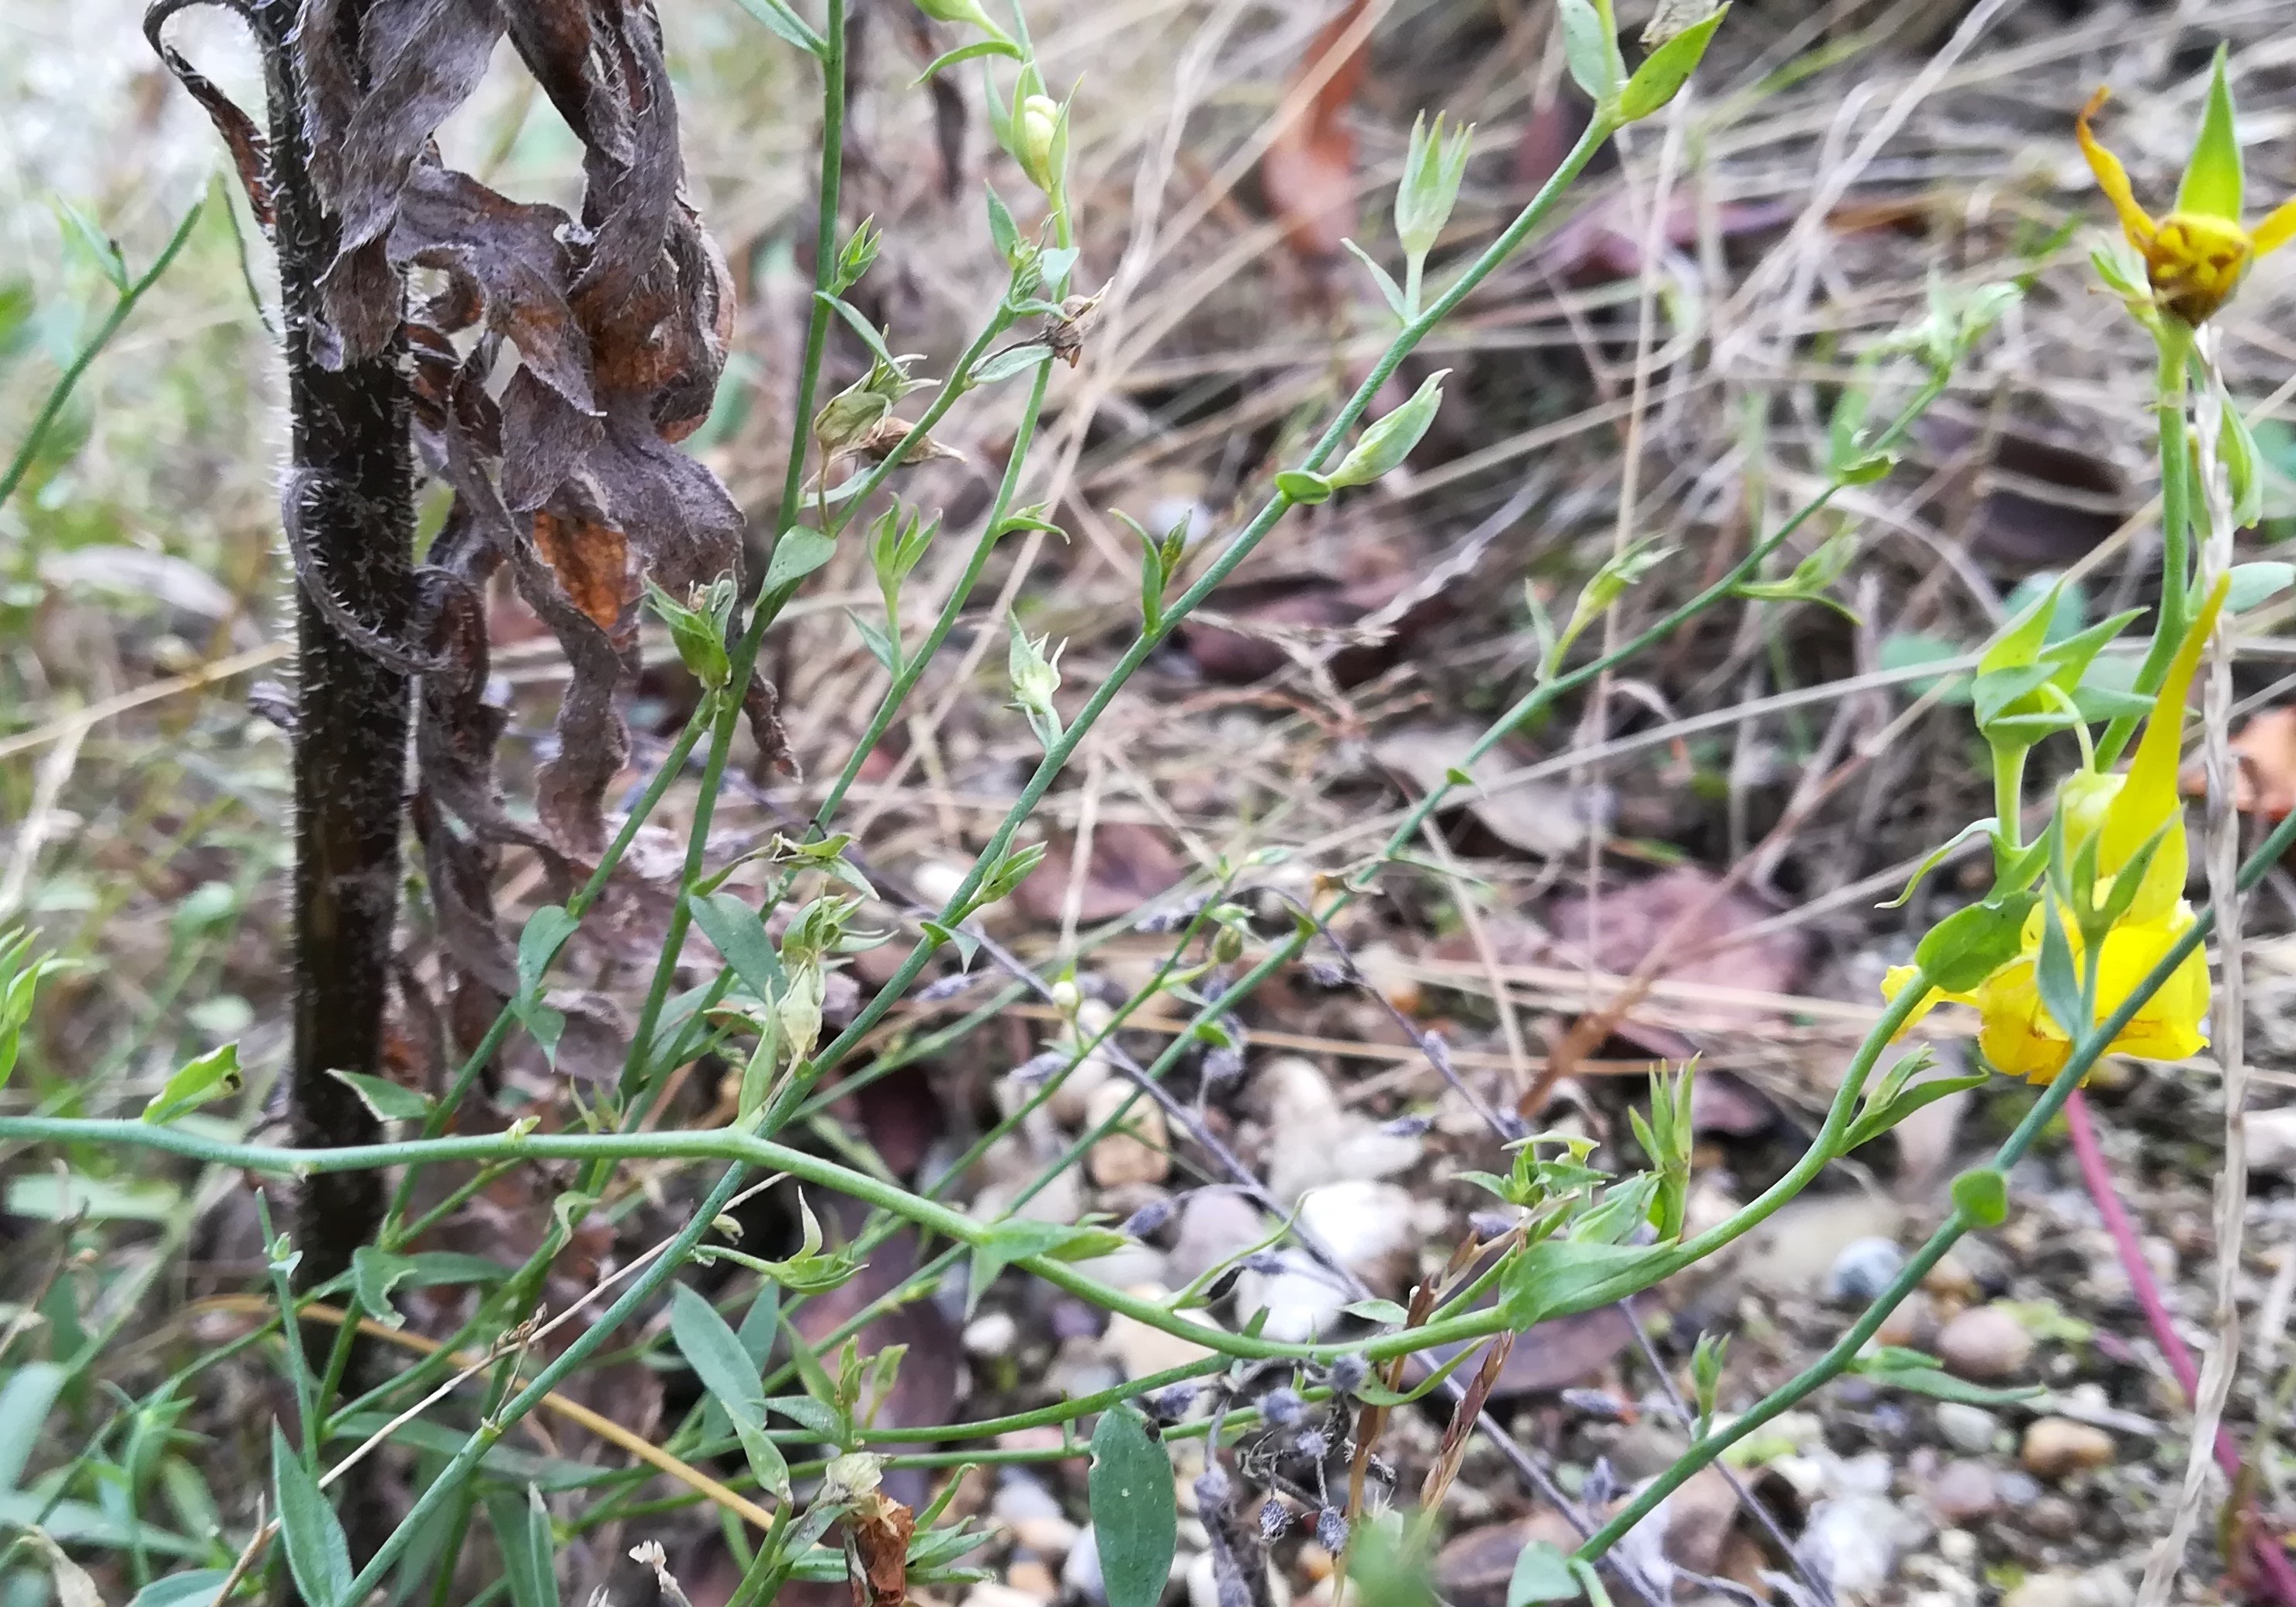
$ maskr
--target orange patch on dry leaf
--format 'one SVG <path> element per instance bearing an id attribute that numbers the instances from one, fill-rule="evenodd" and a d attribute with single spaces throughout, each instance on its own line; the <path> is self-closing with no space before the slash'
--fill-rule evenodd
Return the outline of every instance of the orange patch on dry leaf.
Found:
<path id="1" fill-rule="evenodd" d="M 635 601 L 636 591 L 631 573 L 627 542 L 621 532 L 608 525 L 563 519 L 547 512 L 536 513 L 535 537 L 537 549 L 574 604 L 603 631 L 616 633 L 627 606 Z"/>

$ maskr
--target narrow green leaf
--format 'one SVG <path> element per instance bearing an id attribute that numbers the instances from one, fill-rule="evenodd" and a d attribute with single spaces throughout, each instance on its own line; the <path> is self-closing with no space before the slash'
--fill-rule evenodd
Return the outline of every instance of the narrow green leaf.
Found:
<path id="1" fill-rule="evenodd" d="M 741 8 L 782 39 L 819 58 L 823 53 L 824 43 L 817 33 L 783 0 L 735 0 Z"/>
<path id="2" fill-rule="evenodd" d="M 41 1438 L 41 1429 L 68 1377 L 66 1368 L 48 1361 L 29 1362 L 15 1369 L 0 1386 L 0 1491 L 16 1488 Z"/>
<path id="3" fill-rule="evenodd" d="M 200 1569 L 162 1578 L 142 1588 L 128 1603 L 127 1607 L 212 1607 L 231 1574 L 225 1569 Z"/>
<path id="4" fill-rule="evenodd" d="M 1991 1079 L 1986 1072 L 1979 1072 L 1931 1078 L 1909 1086 L 1875 1109 L 1861 1111 L 1843 1142 L 1843 1152 L 1849 1152 L 1885 1134 L 1917 1111 L 1950 1095 L 1985 1086 Z"/>
<path id="5" fill-rule="evenodd" d="M 1549 1541 L 1535 1539 L 1527 1543 L 1518 1556 L 1507 1587 L 1506 1607 L 1531 1607 L 1535 1603 L 1576 1601 L 1581 1593 L 1565 1554 Z"/>
<path id="6" fill-rule="evenodd" d="M 984 386 L 997 383 L 1037 368 L 1051 359 L 1051 348 L 1039 340 L 1016 346 L 986 359 L 968 377 L 970 384 Z"/>
<path id="7" fill-rule="evenodd" d="M 2031 1401 L 2044 1393 L 2039 1386 L 1989 1388 L 1970 1383 L 1945 1372 L 1931 1359 L 1915 1352 L 1895 1351 L 1889 1351 L 1854 1363 L 1851 1371 L 1874 1383 L 1933 1398 L 1989 1406 Z"/>
<path id="8" fill-rule="evenodd" d="M 148 1102 L 140 1118 L 145 1123 L 163 1124 L 212 1101 L 236 1094 L 244 1085 L 238 1057 L 238 1043 L 234 1039 L 186 1062 L 168 1078 L 161 1090 Z"/>
<path id="9" fill-rule="evenodd" d="M 1637 1270 L 1663 1259 L 1666 1248 L 1552 1239 L 1534 1243 L 1518 1253 L 1502 1275 L 1499 1307 L 1506 1326 L 1520 1332 L 1549 1317 L 1624 1295 L 1637 1292 L 1644 1284 L 1635 1282 Z"/>
<path id="10" fill-rule="evenodd" d="M 825 564 L 834 553 L 836 544 L 832 537 L 807 527 L 798 526 L 785 532 L 775 544 L 762 588 L 767 595 L 793 586 Z"/>
<path id="11" fill-rule="evenodd" d="M 1088 1488 L 1091 1514 L 1108 1607 L 1156 1607 L 1168 1581 L 1177 1543 L 1177 1498 L 1172 1464 L 1161 1443 L 1150 1433 L 1144 1418 L 1131 1406 L 1121 1403 L 1103 1413 L 1093 1434 Z"/>
<path id="12" fill-rule="evenodd" d="M 1948 992 L 1962 992 L 1973 988 L 2016 955 L 2021 944 L 2022 927 L 2035 895 L 2021 893 L 2008 895 L 1953 913 L 1930 930 L 1916 947 L 1915 960 L 1932 984 Z"/>
<path id="13" fill-rule="evenodd" d="M 546 905 L 535 911 L 521 931 L 517 957 L 517 972 L 521 996 L 532 996 L 539 990 L 540 982 L 562 947 L 577 928 L 577 921 L 560 905 Z"/>
<path id="14" fill-rule="evenodd" d="M 723 1407 L 761 1486 L 786 1499 L 791 1484 L 786 1461 L 765 1432 L 766 1398 L 758 1366 L 739 1336 L 706 1299 L 682 1283 L 674 1287 L 671 1326 L 673 1341 L 709 1395 Z"/>
<path id="15" fill-rule="evenodd" d="M 993 186 L 986 186 L 988 221 L 993 242 L 1001 258 L 1010 265 L 1016 259 L 1019 251 L 1020 237 L 1016 223 Z"/>
<path id="16" fill-rule="evenodd" d="M 275 1504 L 291 1573 L 307 1607 L 348 1607 L 353 1576 L 346 1535 L 337 1516 L 308 1469 L 290 1446 L 275 1420 L 272 1425 L 271 1444 Z"/>
<path id="17" fill-rule="evenodd" d="M 115 290 L 125 292 L 131 283 L 130 275 L 118 242 L 74 204 L 58 196 L 53 202 L 65 233 L 97 266 Z"/>
<path id="18" fill-rule="evenodd" d="M 509 1267 L 481 1257 L 442 1251 L 427 1251 L 410 1256 L 386 1251 L 373 1245 L 362 1245 L 354 1250 L 352 1269 L 355 1293 L 367 1315 L 395 1329 L 403 1320 L 390 1300 L 393 1290 L 459 1283 L 493 1284 L 509 1276 Z"/>
<path id="19" fill-rule="evenodd" d="M 352 1088 L 377 1119 L 388 1121 L 424 1119 L 432 1109 L 433 1100 L 422 1093 L 379 1076 L 333 1069 L 329 1074 Z"/>
<path id="20" fill-rule="evenodd" d="M 2267 561 L 2241 563 L 2229 570 L 2229 583 L 2222 610 L 2226 614 L 2237 614 L 2256 607 L 2296 583 L 2296 563 Z"/>
<path id="21" fill-rule="evenodd" d="M 1399 321 L 1406 321 L 1410 316 L 1402 290 L 1384 268 L 1352 239 L 1343 239 L 1341 243 L 1369 272 L 1387 305 Z"/>
<path id="22" fill-rule="evenodd" d="M 849 303 L 824 291 L 816 291 L 815 298 L 825 303 L 855 332 L 873 355 L 889 369 L 898 371 L 901 367 L 885 343 L 883 333 L 861 313 Z"/>
<path id="23" fill-rule="evenodd" d="M 1574 81 L 1596 102 L 1598 108 L 1610 108 L 1622 87 L 1621 63 L 1615 37 L 1605 18 L 1591 0 L 1557 0 L 1564 33 L 1565 62 Z"/>
<path id="24" fill-rule="evenodd" d="M 783 990 L 784 972 L 758 913 L 737 894 L 722 891 L 688 900 L 693 919 L 734 971 L 742 984 L 760 1001 L 773 1003 Z"/>
<path id="25" fill-rule="evenodd" d="M 1729 8 L 1726 5 L 1657 47 L 1638 67 L 1620 94 L 1619 115 L 1622 121 L 1632 122 L 1650 116 L 1671 102 L 1699 63 L 1716 29 L 1719 27 Z"/>
<path id="26" fill-rule="evenodd" d="M 529 1483 L 522 1496 L 500 1488 L 488 1489 L 484 1503 L 503 1557 L 504 1579 L 513 1607 L 560 1607 L 560 1595 L 555 1575 L 550 1522 L 538 1488 Z"/>
<path id="27" fill-rule="evenodd" d="M 941 71 L 968 61 L 990 57 L 1011 59 L 1024 59 L 1021 50 L 1009 40 L 998 38 L 978 40 L 949 51 L 934 60 L 912 83 L 912 87 L 922 86 Z"/>

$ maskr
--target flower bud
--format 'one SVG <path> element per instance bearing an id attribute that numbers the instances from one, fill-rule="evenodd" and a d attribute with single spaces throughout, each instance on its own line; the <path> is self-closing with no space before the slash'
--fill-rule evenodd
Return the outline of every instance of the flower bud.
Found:
<path id="1" fill-rule="evenodd" d="M 1029 178 L 1049 195 L 1059 188 L 1066 152 L 1066 112 L 1061 103 L 1040 93 L 1025 96 L 1013 117 L 1014 154 Z"/>
<path id="2" fill-rule="evenodd" d="M 1422 259 L 1431 250 L 1454 208 L 1464 176 L 1473 126 L 1447 127 L 1439 112 L 1430 127 L 1423 113 L 1414 122 L 1395 205 L 1395 223 L 1398 238 L 1408 256 Z"/>
<path id="3" fill-rule="evenodd" d="M 1015 619 L 1012 624 L 1008 667 L 1015 706 L 1029 717 L 1031 725 L 1041 732 L 1053 733 L 1046 742 L 1056 739 L 1061 725 L 1053 698 L 1062 682 L 1057 668 L 1061 647 L 1046 652 L 1048 638 L 1029 638 Z"/>
<path id="4" fill-rule="evenodd" d="M 833 451 L 866 437 L 890 412 L 892 399 L 865 381 L 857 381 L 831 398 L 816 414 L 813 425 L 814 434 L 825 450 Z"/>
<path id="5" fill-rule="evenodd" d="M 1442 382 L 1448 373 L 1448 369 L 1432 373 L 1409 399 L 1371 426 L 1328 479 L 1329 485 L 1339 488 L 1364 485 L 1382 478 L 1401 463 L 1430 428 L 1442 400 Z"/>
<path id="6" fill-rule="evenodd" d="M 822 1022 L 824 991 L 824 977 L 818 963 L 806 963 L 789 968 L 787 988 L 776 1004 L 776 1014 L 793 1062 L 809 1054 L 816 1043 Z"/>
<path id="7" fill-rule="evenodd" d="M 928 17 L 939 21 L 967 24 L 977 27 L 998 38 L 1006 37 L 984 12 L 977 0 L 915 0 L 916 7 Z"/>

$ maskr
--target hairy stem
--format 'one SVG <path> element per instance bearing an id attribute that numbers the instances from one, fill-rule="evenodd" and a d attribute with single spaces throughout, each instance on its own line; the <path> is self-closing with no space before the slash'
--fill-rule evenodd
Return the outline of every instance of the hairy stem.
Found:
<path id="1" fill-rule="evenodd" d="M 271 169 L 289 385 L 291 473 L 286 517 L 299 523 L 312 566 L 297 576 L 298 691 L 294 761 L 296 840 L 293 908 L 296 951 L 293 1045 L 286 1081 L 290 1127 L 299 1144 L 359 1144 L 378 1136 L 377 1120 L 335 1070 L 378 1075 L 398 890 L 410 690 L 407 674 L 347 638 L 313 595 L 323 586 L 347 613 L 390 639 L 404 638 L 411 596 L 413 516 L 410 406 L 401 339 L 373 357 L 331 370 L 316 358 L 312 338 L 323 316 L 318 282 L 335 258 L 337 229 L 309 175 L 302 85 L 289 37 L 299 13 L 294 0 L 265 0 L 250 14 L 264 59 L 269 104 Z M 354 1250 L 371 1240 L 385 1207 L 380 1176 L 312 1177 L 300 1192 L 292 1220 L 299 1288 L 324 1282 L 348 1268 Z"/>

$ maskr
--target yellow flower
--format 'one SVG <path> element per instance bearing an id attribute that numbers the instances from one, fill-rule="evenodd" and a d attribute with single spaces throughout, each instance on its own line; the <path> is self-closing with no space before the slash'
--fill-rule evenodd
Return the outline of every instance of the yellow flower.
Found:
<path id="1" fill-rule="evenodd" d="M 2228 580 L 2220 577 L 2188 631 L 2163 680 L 2128 772 L 2112 777 L 2085 772 L 2070 778 L 2060 793 L 2059 821 L 2068 860 L 2095 840 L 2099 906 L 2150 843 L 2153 850 L 2128 907 L 2104 934 L 2099 952 L 2094 1026 L 2115 1013 L 2194 923 L 2192 909 L 2182 895 L 2191 868 L 2177 774 L 2185 705 L 2200 659 L 2223 604 Z M 2054 1080 L 2070 1056 L 2070 1036 L 2049 1012 L 2040 994 L 2036 971 L 2047 917 L 2046 903 L 2037 903 L 2024 919 L 2017 954 L 1967 991 L 1931 990 L 1903 1024 L 1906 1029 L 1941 1001 L 1972 1005 L 1980 1015 L 1980 1049 L 1995 1070 L 2038 1084 Z M 2205 960 L 2195 947 L 2103 1051 L 2164 1061 L 2184 1060 L 2204 1047 L 2210 991 Z M 2077 922 L 2068 911 L 2062 917 L 2077 975 L 2086 973 L 2086 946 Z M 1884 997 L 1893 1002 L 1918 973 L 1917 966 L 1893 967 L 1882 983 Z"/>
<path id="2" fill-rule="evenodd" d="M 1973 1005 L 1980 1016 L 1979 1046 L 1987 1062 L 1998 1071 L 2038 1084 L 2053 1081 L 2069 1060 L 2072 1043 L 2043 1004 L 2035 974 L 2045 914 L 2038 905 L 2028 917 L 2020 955 L 1966 993 L 1932 990 L 1906 1026 L 1941 1002 Z M 2165 1062 L 2187 1059 L 2207 1045 L 2204 1023 L 2210 1004 L 2210 983 L 2202 954 L 2195 947 L 2104 1050 Z M 2095 1020 L 2100 1023 L 2120 1006 L 2194 922 L 2190 906 L 2179 898 L 2162 918 L 2150 922 L 2121 921 L 2106 934 L 2100 955 Z M 1892 1001 L 1915 974 L 1915 967 L 1893 967 L 1882 985 L 1884 996 Z M 2078 930 L 2067 930 L 2077 971 L 2084 963 L 2084 949 Z"/>
<path id="3" fill-rule="evenodd" d="M 2096 181 L 2115 209 L 2125 236 L 2145 261 L 2149 283 L 2160 307 L 2190 326 L 2210 318 L 2235 291 L 2253 261 L 2296 237 L 2296 200 L 2282 204 L 2251 231 L 2243 225 L 2243 167 L 2234 127 L 2234 111 L 2220 49 L 2201 130 L 2172 210 L 2157 220 L 2139 205 L 2123 164 L 2093 135 L 2090 122 L 2110 93 L 2100 87 L 2077 117 L 2076 135 Z"/>

